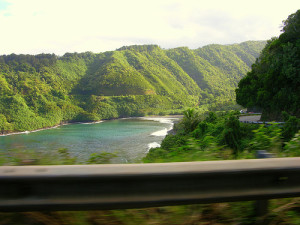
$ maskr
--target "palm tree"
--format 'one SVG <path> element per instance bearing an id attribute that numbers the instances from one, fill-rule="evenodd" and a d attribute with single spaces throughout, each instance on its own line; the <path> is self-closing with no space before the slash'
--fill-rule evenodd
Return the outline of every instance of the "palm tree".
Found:
<path id="1" fill-rule="evenodd" d="M 194 108 L 189 108 L 191 109 L 188 109 L 183 112 L 184 116 L 182 122 L 184 127 L 184 131 L 187 133 L 191 132 L 192 131 L 196 128 L 200 121 L 200 120 L 198 112 L 196 112 Z"/>

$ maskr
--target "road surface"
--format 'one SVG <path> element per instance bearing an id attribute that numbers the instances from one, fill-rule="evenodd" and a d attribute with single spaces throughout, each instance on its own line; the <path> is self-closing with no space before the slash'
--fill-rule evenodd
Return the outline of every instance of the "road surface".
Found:
<path id="1" fill-rule="evenodd" d="M 262 115 L 254 115 L 252 116 L 241 116 L 239 117 L 239 121 L 244 122 L 246 121 L 251 122 L 258 122 L 260 120 L 261 116 Z"/>

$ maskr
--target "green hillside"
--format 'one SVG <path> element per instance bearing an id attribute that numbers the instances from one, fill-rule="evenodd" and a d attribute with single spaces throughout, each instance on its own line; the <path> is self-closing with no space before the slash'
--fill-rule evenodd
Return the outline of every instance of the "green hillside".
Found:
<path id="1" fill-rule="evenodd" d="M 62 122 L 89 121 L 130 116 L 137 116 L 166 113 L 177 113 L 188 107 L 212 103 L 233 102 L 235 98 L 235 89 L 239 80 L 250 70 L 250 65 L 254 63 L 265 43 L 252 41 L 231 45 L 210 45 L 194 50 L 185 47 L 165 50 L 156 45 L 132 46 L 126 46 L 114 51 L 96 54 L 91 52 L 79 53 L 66 53 L 62 58 L 53 54 L 27 55 L 17 55 L 13 54 L 0 56 L 0 131 L 4 133 L 12 131 L 21 131 L 53 126 Z"/>

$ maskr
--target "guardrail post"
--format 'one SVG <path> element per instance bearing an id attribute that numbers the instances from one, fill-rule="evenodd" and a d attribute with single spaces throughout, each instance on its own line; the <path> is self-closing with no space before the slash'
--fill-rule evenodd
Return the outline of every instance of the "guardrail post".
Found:
<path id="1" fill-rule="evenodd" d="M 264 225 L 267 224 L 265 216 L 268 214 L 268 210 L 269 202 L 268 200 L 257 200 L 254 205 L 255 213 L 255 214 L 257 218 L 256 224 L 260 225 Z M 273 154 L 269 153 L 265 150 L 259 150 L 257 151 L 256 152 L 256 158 L 260 159 L 267 158 L 273 158 Z"/>

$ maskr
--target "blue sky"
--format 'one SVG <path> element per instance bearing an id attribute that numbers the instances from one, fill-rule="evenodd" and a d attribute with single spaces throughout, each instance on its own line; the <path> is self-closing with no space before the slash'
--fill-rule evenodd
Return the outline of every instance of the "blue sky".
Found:
<path id="1" fill-rule="evenodd" d="M 35 0 L 0 0 L 0 25 L 1 29 L 0 42 L 0 55 L 13 53 L 22 54 L 54 53 L 60 55 L 66 52 L 80 52 L 91 51 L 97 53 L 116 49 L 125 45 L 144 44 L 157 44 L 163 48 L 171 48 L 185 46 L 194 49 L 209 44 L 227 44 L 238 43 L 249 40 L 266 40 L 279 35 L 282 23 L 289 15 L 300 9 L 300 0 L 294 0 L 277 1 L 271 0 L 254 0 L 248 1 L 236 0 L 154 0 Z"/>

